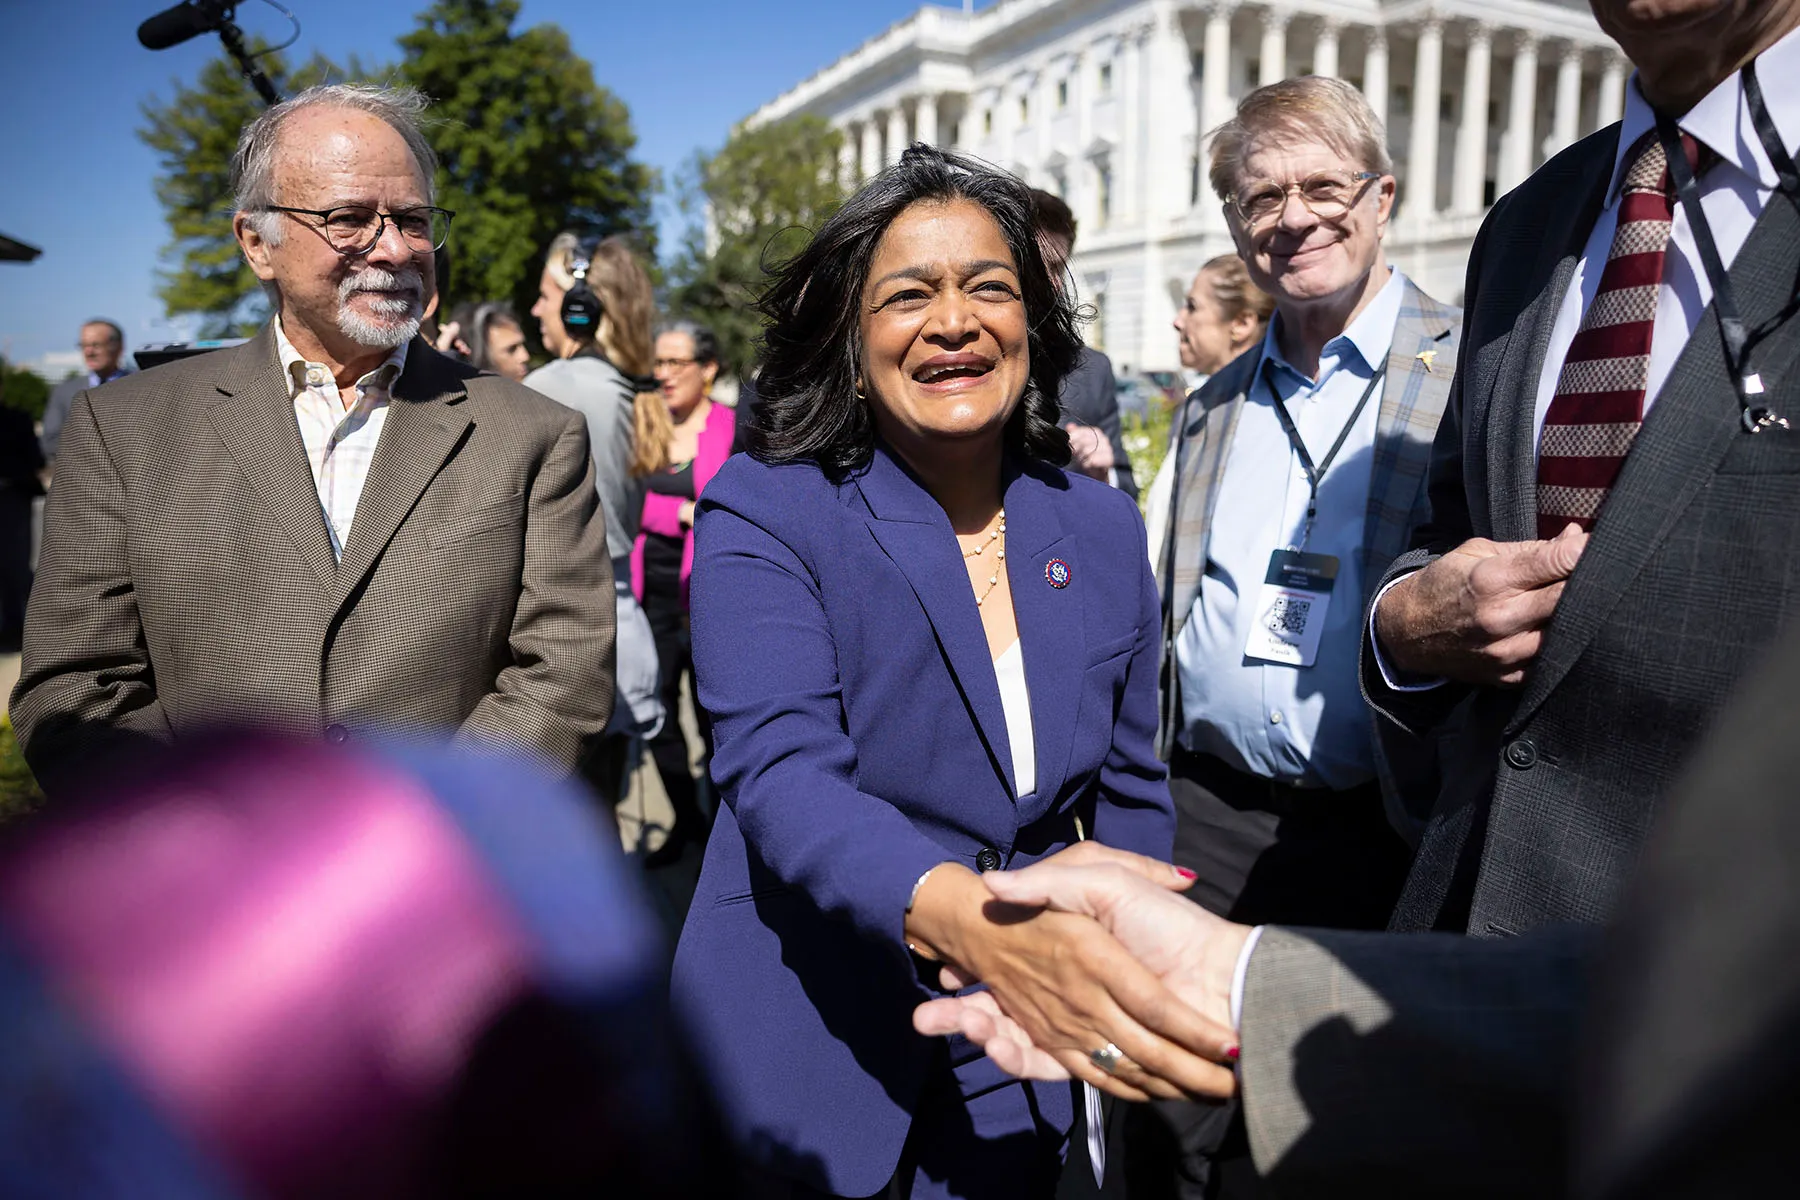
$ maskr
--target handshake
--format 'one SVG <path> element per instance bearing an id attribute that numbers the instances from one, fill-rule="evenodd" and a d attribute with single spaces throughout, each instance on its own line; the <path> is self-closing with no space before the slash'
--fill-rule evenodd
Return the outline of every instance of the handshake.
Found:
<path id="1" fill-rule="evenodd" d="M 996 904 L 1021 923 L 1033 923 L 1038 913 L 1065 914 L 1045 931 L 1061 930 L 1040 948 L 1050 965 L 1030 973 L 1005 971 L 988 978 L 953 961 L 941 968 L 943 986 L 957 990 L 982 982 L 988 989 L 928 1001 L 914 1011 L 914 1027 L 925 1035 L 961 1034 L 982 1047 L 997 1066 L 1016 1077 L 1050 1081 L 1081 1079 L 1123 1099 L 1225 1098 L 1235 1094 L 1238 1045 L 1231 1004 L 1233 980 L 1251 929 L 1221 919 L 1178 895 L 1193 883 L 1192 874 L 1150 858 L 1084 842 L 1019 871 L 985 873 L 981 878 Z"/>

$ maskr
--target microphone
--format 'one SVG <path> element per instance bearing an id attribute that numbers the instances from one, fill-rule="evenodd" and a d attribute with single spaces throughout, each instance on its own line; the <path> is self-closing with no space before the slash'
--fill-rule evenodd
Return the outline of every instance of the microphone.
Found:
<path id="1" fill-rule="evenodd" d="M 137 35 L 141 45 L 152 51 L 169 48 L 201 34 L 218 30 L 227 19 L 231 5 L 214 0 L 202 0 L 198 3 L 184 1 L 152 16 L 139 25 Z"/>

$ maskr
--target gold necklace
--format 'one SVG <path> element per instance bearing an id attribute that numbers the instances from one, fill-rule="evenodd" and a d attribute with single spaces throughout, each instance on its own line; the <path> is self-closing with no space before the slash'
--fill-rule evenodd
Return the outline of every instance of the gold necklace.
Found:
<path id="1" fill-rule="evenodd" d="M 998 527 L 988 532 L 987 539 L 981 543 L 973 550 L 963 550 L 964 558 L 972 558 L 979 557 L 999 538 L 1006 532 L 1005 515 L 1003 507 L 998 514 Z"/>
<path id="2" fill-rule="evenodd" d="M 996 560 L 994 572 L 988 580 L 986 589 L 976 599 L 977 607 L 981 607 L 997 585 L 1000 573 L 1004 568 L 1004 562 Z M 1004 549 L 999 552 L 998 559 L 1004 560 Z"/>

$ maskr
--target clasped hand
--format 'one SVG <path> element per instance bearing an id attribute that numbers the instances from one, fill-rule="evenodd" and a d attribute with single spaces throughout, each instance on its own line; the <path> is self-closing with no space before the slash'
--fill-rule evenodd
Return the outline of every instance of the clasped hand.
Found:
<path id="1" fill-rule="evenodd" d="M 987 889 L 990 917 L 1005 921 L 1020 937 L 971 939 L 980 949 L 947 953 L 942 982 L 949 988 L 984 982 L 989 990 L 929 1001 L 915 1010 L 914 1027 L 928 1036 L 960 1033 L 983 1048 L 1000 1069 L 1018 1077 L 1043 1080 L 1081 1079 L 1124 1099 L 1231 1096 L 1238 1042 L 1228 1012 L 1231 979 L 1249 928 L 1224 921 L 1176 894 L 1193 881 L 1165 863 L 1086 842 L 1018 872 L 990 872 L 969 881 Z M 1111 1042 L 1124 1057 L 1110 1072 L 1093 1062 L 1092 1052 Z"/>

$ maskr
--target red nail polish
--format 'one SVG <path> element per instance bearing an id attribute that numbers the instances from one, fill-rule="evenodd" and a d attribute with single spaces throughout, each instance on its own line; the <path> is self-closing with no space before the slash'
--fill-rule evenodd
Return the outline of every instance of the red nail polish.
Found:
<path id="1" fill-rule="evenodd" d="M 1240 1056 L 1240 1046 L 1233 1045 L 1226 1048 L 1225 1053 L 1228 1058 L 1234 1061 L 1238 1060 Z"/>
<path id="2" fill-rule="evenodd" d="M 1176 874 L 1189 881 L 1197 879 L 1197 873 L 1189 869 L 1180 867 L 1175 867 Z"/>

